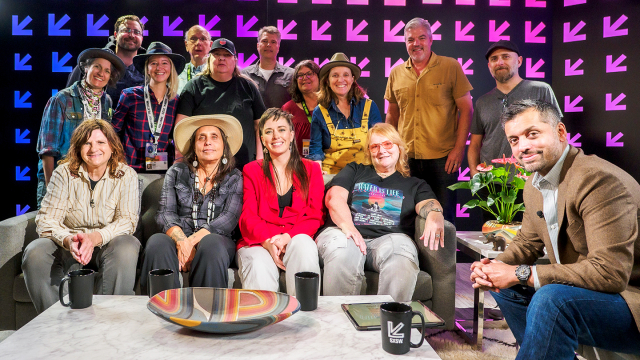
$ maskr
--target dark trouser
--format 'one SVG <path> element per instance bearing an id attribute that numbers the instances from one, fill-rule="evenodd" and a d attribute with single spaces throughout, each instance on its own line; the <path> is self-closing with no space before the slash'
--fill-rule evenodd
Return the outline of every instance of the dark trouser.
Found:
<path id="1" fill-rule="evenodd" d="M 207 234 L 196 246 L 196 253 L 191 265 L 189 277 L 189 283 L 191 287 L 207 287 L 228 288 L 228 270 L 235 256 L 236 250 L 236 243 L 229 238 L 218 234 Z M 148 240 L 144 250 L 140 281 L 141 292 L 146 295 L 149 270 L 157 269 L 170 269 L 174 271 L 174 287 L 179 289 L 179 264 L 175 242 L 168 235 L 159 233 L 151 236 Z"/>
<path id="2" fill-rule="evenodd" d="M 451 175 L 446 173 L 445 166 L 448 157 L 444 157 L 439 159 L 409 159 L 409 165 L 412 176 L 425 180 L 429 184 L 443 208 L 443 214 L 445 219 L 455 225 L 456 213 L 456 192 L 446 188 L 458 181 L 458 171 L 454 171 Z"/>

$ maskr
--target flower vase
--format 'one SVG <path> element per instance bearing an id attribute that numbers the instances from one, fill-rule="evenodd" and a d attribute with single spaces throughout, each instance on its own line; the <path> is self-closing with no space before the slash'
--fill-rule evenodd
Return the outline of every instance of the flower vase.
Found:
<path id="1" fill-rule="evenodd" d="M 482 225 L 482 232 L 486 239 L 485 244 L 489 243 L 493 243 L 493 250 L 498 251 L 504 251 L 505 249 L 511 242 L 522 225 L 521 222 L 514 222 L 507 224 L 502 224 L 495 220 L 490 220 Z"/>

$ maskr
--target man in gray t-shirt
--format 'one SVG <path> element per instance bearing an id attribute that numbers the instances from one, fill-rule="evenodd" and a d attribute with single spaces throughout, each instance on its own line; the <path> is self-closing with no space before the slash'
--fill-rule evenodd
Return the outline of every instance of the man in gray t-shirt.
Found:
<path id="1" fill-rule="evenodd" d="M 514 102 L 525 99 L 541 100 L 552 104 L 560 111 L 558 104 L 552 89 L 548 84 L 538 81 L 523 80 L 518 73 L 518 68 L 523 64 L 517 45 L 509 41 L 501 40 L 491 45 L 485 56 L 488 60 L 488 67 L 496 82 L 496 87 L 476 100 L 471 129 L 470 145 L 468 151 L 468 160 L 471 176 L 477 173 L 476 166 L 483 162 L 490 164 L 493 159 L 512 156 L 511 148 L 500 123 L 500 117 L 505 108 Z"/>

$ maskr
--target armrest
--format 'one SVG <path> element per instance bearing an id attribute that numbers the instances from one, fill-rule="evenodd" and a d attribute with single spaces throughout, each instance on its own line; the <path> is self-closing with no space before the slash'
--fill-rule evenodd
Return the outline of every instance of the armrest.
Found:
<path id="1" fill-rule="evenodd" d="M 445 320 L 447 329 L 453 329 L 454 325 L 455 299 L 456 265 L 456 250 L 457 246 L 455 225 L 445 220 L 444 243 L 445 247 L 435 251 L 428 249 L 420 238 L 424 230 L 425 220 L 422 216 L 417 216 L 415 225 L 416 229 L 416 234 L 414 238 L 418 251 L 419 263 L 420 269 L 428 273 L 432 278 L 433 291 L 432 304 L 432 310 Z"/>

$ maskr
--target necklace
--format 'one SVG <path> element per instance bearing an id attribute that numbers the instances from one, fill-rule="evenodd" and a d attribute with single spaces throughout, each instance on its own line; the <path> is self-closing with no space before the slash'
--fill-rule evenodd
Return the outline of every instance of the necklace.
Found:
<path id="1" fill-rule="evenodd" d="M 206 185 L 212 178 L 213 173 L 218 169 L 218 168 L 217 164 L 216 167 L 212 170 L 210 174 L 207 174 L 205 170 L 203 169 L 202 169 L 205 174 L 205 181 L 202 188 L 199 189 L 202 194 L 204 195 L 206 190 Z M 197 173 L 196 176 L 196 181 L 199 185 L 199 177 Z M 199 186 L 196 187 L 199 188 Z"/>
<path id="2" fill-rule="evenodd" d="M 196 171 L 194 182 L 195 191 L 194 192 L 192 208 L 192 218 L 194 225 L 194 232 L 198 231 L 201 227 L 198 226 L 198 212 L 201 207 L 204 203 L 205 199 L 205 193 L 206 183 L 210 181 L 210 177 L 205 178 L 208 179 L 200 190 L 199 181 L 199 176 Z M 207 207 L 207 224 L 210 222 L 215 210 L 215 194 L 218 186 L 217 182 L 213 184 L 213 188 L 209 193 L 209 199 Z M 199 195 L 198 192 L 202 192 L 202 199 Z M 209 176 L 213 175 L 213 170 L 212 172 Z"/>

